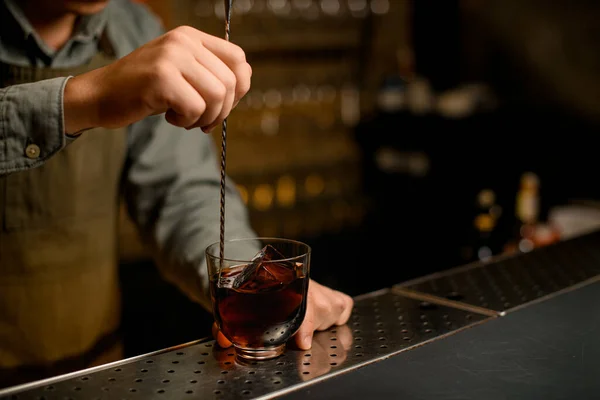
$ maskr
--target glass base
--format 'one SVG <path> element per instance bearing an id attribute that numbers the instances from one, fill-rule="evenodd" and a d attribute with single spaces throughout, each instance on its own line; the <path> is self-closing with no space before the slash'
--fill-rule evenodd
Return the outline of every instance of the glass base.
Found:
<path id="1" fill-rule="evenodd" d="M 286 346 L 287 345 L 283 344 L 276 347 L 270 348 L 252 349 L 237 347 L 235 347 L 236 356 L 242 360 L 256 360 L 254 361 L 271 359 L 281 356 L 285 350 Z"/>

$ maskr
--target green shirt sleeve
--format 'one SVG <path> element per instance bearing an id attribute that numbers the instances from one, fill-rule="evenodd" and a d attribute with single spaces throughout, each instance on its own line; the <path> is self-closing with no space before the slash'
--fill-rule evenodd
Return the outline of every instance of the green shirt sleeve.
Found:
<path id="1" fill-rule="evenodd" d="M 26 170 L 41 165 L 64 147 L 68 140 L 64 133 L 64 116 L 63 99 L 64 89 L 69 77 L 45 80 L 34 83 L 10 86 L 0 90 L 0 175 Z"/>

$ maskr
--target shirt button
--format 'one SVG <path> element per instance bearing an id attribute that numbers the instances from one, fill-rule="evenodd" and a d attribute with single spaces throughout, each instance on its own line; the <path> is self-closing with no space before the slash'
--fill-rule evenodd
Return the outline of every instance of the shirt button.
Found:
<path id="1" fill-rule="evenodd" d="M 37 159 L 40 155 L 40 147 L 34 144 L 31 144 L 27 146 L 25 152 L 27 157 L 31 159 Z"/>

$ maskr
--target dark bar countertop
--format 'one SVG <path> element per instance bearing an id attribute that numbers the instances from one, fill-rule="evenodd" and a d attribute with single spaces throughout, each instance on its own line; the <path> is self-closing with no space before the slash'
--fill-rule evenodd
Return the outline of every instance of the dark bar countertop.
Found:
<path id="1" fill-rule="evenodd" d="M 442 400 L 459 399 L 463 400 L 528 399 L 600 399 L 600 313 L 596 312 L 600 302 L 600 283 L 595 283 L 508 314 L 441 340 L 436 341 L 347 374 L 342 375 L 291 393 L 284 399 L 336 399 L 361 398 L 418 400 L 431 399 Z"/>

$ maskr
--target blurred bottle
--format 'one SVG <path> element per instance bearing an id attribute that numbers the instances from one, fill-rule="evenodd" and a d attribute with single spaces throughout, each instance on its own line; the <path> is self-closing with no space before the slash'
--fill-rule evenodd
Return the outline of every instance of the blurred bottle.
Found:
<path id="1" fill-rule="evenodd" d="M 386 77 L 385 77 L 377 93 L 376 104 L 378 109 L 381 113 L 392 114 L 396 114 L 401 112 L 405 109 L 407 101 L 406 89 L 407 83 L 403 78 L 398 75 L 391 75 Z"/>
<path id="2" fill-rule="evenodd" d="M 478 194 L 476 200 L 476 209 L 472 229 L 472 233 L 463 255 L 465 262 L 484 261 L 488 260 L 494 255 L 498 254 L 499 250 L 496 228 L 498 224 L 498 219 L 501 214 L 501 207 L 496 202 L 496 195 L 494 191 L 490 189 L 483 189 Z"/>
<path id="3" fill-rule="evenodd" d="M 435 94 L 428 79 L 422 76 L 415 76 L 412 80 L 408 81 L 406 91 L 407 106 L 410 112 L 414 115 L 421 116 L 426 115 L 434 111 L 434 106 L 436 99 Z"/>
<path id="4" fill-rule="evenodd" d="M 539 178 L 534 172 L 526 172 L 521 176 L 520 185 L 515 201 L 515 220 L 509 240 L 505 247 L 505 251 L 512 252 L 518 251 L 525 252 L 531 251 L 535 246 L 534 241 L 535 231 L 539 221 L 540 206 L 539 187 L 540 185 Z"/>

